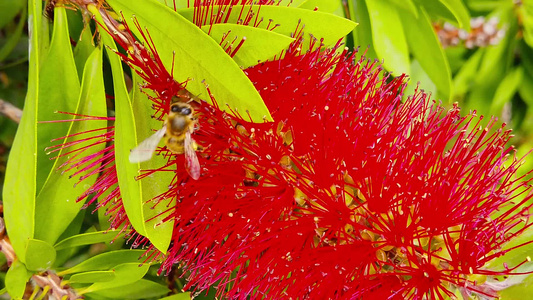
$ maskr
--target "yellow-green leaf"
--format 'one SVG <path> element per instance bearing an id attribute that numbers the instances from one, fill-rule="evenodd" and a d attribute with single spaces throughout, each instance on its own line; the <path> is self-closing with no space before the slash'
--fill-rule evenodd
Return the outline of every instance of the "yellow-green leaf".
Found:
<path id="1" fill-rule="evenodd" d="M 403 27 L 401 21 L 400 16 L 398 11 L 390 8 L 388 1 L 384 0 L 366 0 L 371 26 L 374 49 L 379 59 L 384 61 L 383 64 L 388 71 L 394 72 L 395 77 L 403 73 L 410 74 L 410 62 L 408 49 Z"/>
<path id="2" fill-rule="evenodd" d="M 174 11 L 154 0 L 137 1 L 117 0 L 110 0 L 106 2 L 112 6 L 115 11 L 122 12 L 133 31 L 137 31 L 130 19 L 135 16 L 145 32 L 149 34 L 161 59 L 167 70 L 174 69 L 173 76 L 179 83 L 191 79 L 187 84 L 187 90 L 205 100 L 210 101 L 206 87 L 206 83 L 221 108 L 228 109 L 226 104 L 244 116 L 248 111 L 253 121 L 260 122 L 267 120 L 272 120 L 269 112 L 259 94 L 236 62 L 231 59 L 218 44 L 199 28 Z M 174 60 L 174 67 L 171 66 Z"/>

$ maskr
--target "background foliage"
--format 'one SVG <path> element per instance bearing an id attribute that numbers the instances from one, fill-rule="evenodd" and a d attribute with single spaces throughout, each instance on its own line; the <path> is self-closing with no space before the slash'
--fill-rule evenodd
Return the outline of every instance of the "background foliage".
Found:
<path id="1" fill-rule="evenodd" d="M 139 268 L 141 250 L 122 250 L 127 247 L 117 232 L 101 233 L 110 226 L 102 212 L 91 213 L 92 209 L 80 210 L 83 204 L 74 201 L 84 188 L 55 170 L 62 162 L 50 160 L 43 149 L 51 145 L 50 140 L 72 132 L 92 129 L 77 123 L 36 123 L 61 118 L 54 111 L 59 110 L 91 115 L 107 115 L 106 107 L 91 104 L 105 102 L 106 95 L 126 93 L 124 80 L 114 70 L 121 67 L 117 57 L 108 59 L 102 48 L 96 47 L 93 38 L 95 26 L 78 11 L 56 7 L 52 22 L 43 13 L 44 2 L 36 0 L 0 0 L 0 98 L 24 109 L 24 118 L 18 127 L 20 138 L 13 142 L 18 123 L 0 115 L 0 176 L 4 198 L 17 198 L 16 202 L 4 203 L 5 211 L 17 211 L 6 217 L 11 241 L 19 258 L 8 269 L 6 257 L 1 256 L 0 287 L 12 297 L 27 297 L 37 291 L 27 284 L 28 278 L 50 268 L 65 277 L 70 286 L 87 298 L 159 298 L 179 290 L 183 283 L 178 270 L 168 278 L 156 276 L 157 266 L 146 264 Z M 418 83 L 446 105 L 457 102 L 466 110 L 476 110 L 483 115 L 493 115 L 510 124 L 517 136 L 516 142 L 523 153 L 533 146 L 533 0 L 338 0 L 285 0 L 281 3 L 291 6 L 262 11 L 274 15 L 288 23 L 302 20 L 310 31 L 330 45 L 343 36 L 346 47 L 366 51 L 366 57 L 382 60 L 384 67 L 395 75 L 406 73 L 411 76 L 410 89 L 414 90 Z M 271 32 L 260 28 L 245 33 L 264 43 L 251 46 L 232 59 L 214 41 L 229 29 L 222 26 L 209 32 L 213 40 L 203 39 L 204 31 L 189 23 L 191 16 L 185 1 L 176 1 L 182 19 L 164 17 L 153 1 L 138 1 L 132 7 L 128 1 L 110 0 L 109 5 L 125 14 L 136 14 L 142 24 L 150 27 L 150 32 L 160 53 L 182 52 L 185 60 L 173 62 L 184 70 L 176 79 L 185 80 L 193 70 L 201 69 L 222 82 L 212 87 L 236 100 L 232 105 L 249 109 L 257 121 L 268 115 L 255 90 L 242 80 L 235 66 L 249 66 L 272 57 L 291 42 L 290 32 Z M 352 20 L 360 24 L 351 32 L 350 22 L 339 18 L 307 18 L 304 10 L 316 10 Z M 160 232 L 149 232 L 151 227 L 146 225 L 143 232 L 163 248 L 171 241 Z M 527 283 L 506 291 L 504 299 L 514 299 L 529 291 Z M 5 174 L 9 149 L 15 149 L 10 156 L 15 169 L 31 171 Z M 192 53 L 204 51 L 217 54 L 200 63 Z M 482 39 L 483 30 L 494 35 L 500 31 L 505 33 L 490 41 Z M 135 130 L 135 122 L 116 125 L 124 130 Z M 177 293 L 166 299 L 188 299 L 190 295 Z M 103 43 L 113 48 L 114 42 L 103 33 Z M 139 229 L 148 217 L 139 210 Z M 191 86 L 193 92 L 202 93 L 203 85 Z M 172 62 L 170 55 L 162 58 L 168 67 Z M 168 40 L 157 36 L 172 31 Z M 241 99 L 256 99 L 253 106 Z M 117 109 L 132 109 L 117 103 Z M 129 141 L 135 146 L 142 138 Z M 531 159 L 525 169 L 533 168 Z M 188 41 L 183 32 L 191 33 Z M 33 39 L 28 36 L 29 30 L 34 34 Z M 472 46 L 467 39 L 477 41 Z M 130 91 L 129 97 L 139 96 Z M 169 31 L 169 26 L 180 30 Z M 94 129 L 102 125 L 93 123 Z"/>

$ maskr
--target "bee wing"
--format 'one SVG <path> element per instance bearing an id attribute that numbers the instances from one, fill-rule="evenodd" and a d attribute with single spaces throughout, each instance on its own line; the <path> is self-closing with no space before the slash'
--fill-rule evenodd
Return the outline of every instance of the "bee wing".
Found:
<path id="1" fill-rule="evenodd" d="M 184 145 L 185 163 L 185 167 L 187 171 L 192 178 L 196 180 L 200 177 L 200 166 L 196 152 L 194 148 L 194 142 L 189 131 L 187 131 L 185 135 Z"/>
<path id="2" fill-rule="evenodd" d="M 130 152 L 129 159 L 130 163 L 136 163 L 143 162 L 149 160 L 152 156 L 158 145 L 160 141 L 166 133 L 166 126 L 163 126 L 163 128 L 159 130 L 149 137 L 143 141 L 135 148 Z"/>

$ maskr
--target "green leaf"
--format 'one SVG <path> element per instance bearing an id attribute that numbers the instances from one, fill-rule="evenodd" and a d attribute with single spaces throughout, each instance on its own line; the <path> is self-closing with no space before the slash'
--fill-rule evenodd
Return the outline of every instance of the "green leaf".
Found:
<path id="1" fill-rule="evenodd" d="M 0 29 L 2 28 L 14 18 L 20 10 L 24 7 L 25 1 L 23 0 L 0 0 Z M 25 18 L 21 17 L 20 21 L 25 24 Z"/>
<path id="2" fill-rule="evenodd" d="M 104 289 L 96 292 L 86 294 L 85 296 L 91 296 L 95 298 L 107 297 L 117 299 L 141 299 L 158 298 L 169 293 L 170 291 L 167 287 L 158 283 L 146 279 L 142 279 L 131 284 L 115 288 Z M 187 300 L 191 299 L 190 297 L 190 293 L 182 293 L 176 295 L 185 295 L 188 297 L 174 298 L 175 299 L 180 299 Z"/>
<path id="3" fill-rule="evenodd" d="M 439 0 L 454 16 L 458 23 L 459 27 L 464 29 L 465 30 L 469 31 L 470 29 L 470 15 L 468 10 L 464 4 L 462 0 Z"/>
<path id="4" fill-rule="evenodd" d="M 529 243 L 533 238 L 533 229 L 530 228 L 520 235 L 510 240 L 510 242 L 505 245 L 503 249 L 513 249 L 513 250 L 493 260 L 488 264 L 487 269 L 496 271 L 501 270 L 505 270 L 523 263 L 520 267 L 516 269 L 513 273 L 527 273 L 533 271 L 533 263 L 530 258 L 531 254 L 533 251 L 533 243 Z M 517 285 L 500 292 L 501 299 L 524 299 L 524 294 L 520 294 L 522 298 L 516 298 L 517 292 L 523 292 L 531 289 L 531 285 L 533 278 L 531 275 L 513 275 L 504 280 L 507 285 Z M 520 247 L 516 247 L 522 244 L 527 244 Z"/>
<path id="5" fill-rule="evenodd" d="M 274 23 L 277 25 L 272 31 L 288 36 L 294 35 L 296 29 L 304 26 L 303 47 L 307 47 L 312 37 L 319 39 L 327 46 L 335 44 L 338 40 L 342 38 L 353 30 L 357 24 L 347 19 L 323 12 L 291 7 L 274 6 L 270 5 L 264 6 L 234 5 L 229 15 L 226 22 L 236 24 L 240 23 L 242 16 L 241 11 L 246 13 L 251 12 L 259 19 L 264 19 L 258 24 L 254 24 L 257 28 L 272 29 Z M 194 10 L 190 8 L 186 9 L 178 10 L 178 13 L 187 19 L 192 22 L 194 14 Z M 217 15 L 221 9 L 227 11 L 226 6 L 213 6 L 210 14 Z"/>
<path id="6" fill-rule="evenodd" d="M 111 66 L 115 99 L 115 161 L 119 186 L 121 187 L 121 195 L 126 212 L 129 220 L 136 231 L 143 236 L 147 236 L 143 214 L 143 204 L 141 183 L 135 179 L 140 168 L 139 164 L 134 164 L 130 163 L 128 158 L 131 149 L 136 148 L 138 139 L 136 135 L 137 130 L 133 110 L 127 90 L 123 72 L 121 58 L 113 51 L 117 51 L 114 40 L 103 30 L 102 38 L 103 44 L 109 47 L 106 52 Z M 101 15 L 95 12 L 94 16 L 100 24 L 104 24 Z"/>
<path id="7" fill-rule="evenodd" d="M 71 178 L 62 172 L 56 171 L 57 167 L 66 164 L 71 155 L 67 155 L 56 159 L 53 169 L 37 198 L 36 211 L 36 223 L 40 225 L 35 229 L 35 237 L 46 241 L 52 244 L 56 242 L 59 237 L 76 216 L 83 205 L 77 198 L 87 190 L 96 180 L 96 176 L 90 176 L 77 184 L 78 178 Z M 107 112 L 103 77 L 102 58 L 102 52 L 101 48 L 96 48 L 87 60 L 84 71 L 81 92 L 77 101 L 78 107 L 74 110 L 77 114 L 93 116 L 106 116 Z M 107 120 L 89 120 L 66 122 L 70 127 L 67 134 L 72 134 L 106 128 Z M 85 157 L 97 154 L 105 148 L 105 143 L 90 146 L 79 155 Z M 56 155 L 60 156 L 72 151 L 80 150 L 96 141 L 89 140 L 60 151 Z M 64 143 L 72 143 L 86 139 L 89 135 L 77 135 L 66 139 Z"/>
<path id="8" fill-rule="evenodd" d="M 417 7 L 413 2 L 413 0 L 388 0 L 390 3 L 396 6 L 396 8 L 403 10 L 410 13 L 412 15 L 416 17 L 414 18 L 418 18 L 418 11 Z"/>
<path id="9" fill-rule="evenodd" d="M 499 299 L 510 300 L 522 300 L 526 299 L 525 295 L 533 295 L 533 275 L 530 275 L 520 280 L 519 284 L 514 285 L 499 292 Z M 510 279 L 514 278 L 516 276 L 510 276 Z M 522 277 L 524 276 L 519 276 Z"/>
<path id="10" fill-rule="evenodd" d="M 31 277 L 31 273 L 27 271 L 27 270 L 23 263 L 16 259 L 15 260 L 7 271 L 5 282 L 6 288 L 8 292 L 12 299 L 22 299 L 26 287 L 26 283 L 29 279 Z"/>
<path id="11" fill-rule="evenodd" d="M 434 30 L 430 18 L 421 6 L 418 15 L 418 19 L 411 17 L 402 18 L 404 27 L 410 29 L 405 31 L 410 50 L 438 89 L 439 93 L 444 99 L 449 100 L 451 96 L 451 73 L 449 65 L 443 49 Z"/>
<path id="12" fill-rule="evenodd" d="M 78 99 L 80 91 L 80 85 L 71 46 L 68 28 L 68 23 L 64 7 L 56 7 L 54 11 L 54 19 L 53 34 L 49 50 L 41 65 L 40 76 L 38 113 L 38 121 L 50 121 L 58 119 L 57 111 L 75 112 L 77 107 Z M 70 126 L 70 122 L 56 122 L 54 123 L 42 123 L 37 125 L 37 175 L 36 190 L 38 194 L 47 179 L 53 174 L 52 168 L 55 162 L 45 153 L 45 148 L 51 145 L 50 140 L 66 135 Z"/>
<path id="13" fill-rule="evenodd" d="M 80 210 L 75 219 L 71 222 L 67 228 L 58 239 L 60 241 L 76 235 L 80 232 L 86 215 L 87 209 L 83 210 Z M 53 268 L 57 268 L 59 266 L 63 266 L 67 261 L 71 259 L 78 249 L 76 248 L 68 248 L 60 250 L 56 249 L 57 254 L 56 259 L 54 263 Z"/>
<path id="14" fill-rule="evenodd" d="M 134 263 L 137 265 L 141 264 L 143 260 L 139 258 L 147 252 L 143 250 L 118 250 L 116 251 L 104 252 L 104 253 L 94 256 L 88 259 L 69 269 L 57 273 L 60 276 L 81 272 L 96 271 L 104 271 L 119 265 L 126 263 Z"/>
<path id="15" fill-rule="evenodd" d="M 440 0 L 413 0 L 421 6 L 423 6 L 430 16 L 432 20 L 444 19 L 449 22 L 459 27 L 459 23 L 454 13 Z"/>
<path id="16" fill-rule="evenodd" d="M 371 24 L 373 45 L 379 59 L 384 59 L 383 64 L 387 70 L 394 72 L 395 75 L 400 75 L 403 73 L 410 74 L 410 62 L 407 44 L 400 18 L 398 11 L 391 8 L 386 0 L 369 0 L 365 1 L 367 6 Z"/>
<path id="17" fill-rule="evenodd" d="M 278 3 L 279 2 L 278 6 L 291 7 L 297 7 L 301 5 L 307 1 L 308 0 L 279 0 L 275 3 Z"/>
<path id="18" fill-rule="evenodd" d="M 523 23 L 523 28 L 524 28 L 523 32 L 524 40 L 529 46 L 533 48 L 533 3 L 530 1 L 524 1 L 522 5 L 518 7 L 519 11 L 522 15 L 521 19 Z"/>
<path id="19" fill-rule="evenodd" d="M 37 138 L 36 131 L 39 82 L 40 48 L 39 37 L 42 12 L 41 10 L 42 0 L 31 0 L 29 4 L 29 16 L 30 20 L 28 29 L 30 33 L 30 42 L 28 86 L 23 115 L 16 134 L 7 164 L 3 193 L 4 217 L 7 231 L 14 249 L 21 262 L 25 262 L 26 242 L 33 237 L 34 231 L 34 220 L 36 185 L 36 174 Z"/>
<path id="20" fill-rule="evenodd" d="M 406 90 L 404 93 L 404 98 L 414 94 L 415 89 L 418 88 L 423 90 L 428 93 L 435 95 L 437 90 L 436 86 L 429 77 L 425 69 L 423 69 L 419 62 L 415 58 L 411 64 L 411 68 L 410 79 Z"/>
<path id="21" fill-rule="evenodd" d="M 502 79 L 508 71 L 511 64 L 514 58 L 514 53 L 510 49 L 514 48 L 512 43 L 514 40 L 518 30 L 518 24 L 515 22 L 510 24 L 505 38 L 497 45 L 486 48 L 480 67 L 476 75 L 475 85 L 472 87 L 469 99 L 468 106 L 473 109 L 477 109 L 480 115 L 485 115 L 489 114 L 490 104 Z"/>
<path id="22" fill-rule="evenodd" d="M 220 24 L 208 25 L 202 26 L 202 30 L 208 34 L 216 41 L 220 43 L 223 40 L 222 46 L 235 40 L 234 47 L 235 49 L 243 37 L 246 39 L 233 58 L 242 68 L 247 68 L 256 64 L 261 61 L 265 61 L 281 53 L 281 51 L 287 48 L 294 39 L 284 35 L 264 29 L 235 24 L 230 24 L 218 23 Z"/>
<path id="23" fill-rule="evenodd" d="M 370 59 L 377 59 L 378 57 L 373 46 L 372 33 L 370 19 L 368 12 L 368 8 L 365 1 L 358 1 L 354 3 L 353 1 L 348 1 L 350 13 L 354 21 L 358 22 L 359 26 L 353 31 L 354 45 L 357 46 L 361 46 L 365 52 L 365 56 Z"/>
<path id="24" fill-rule="evenodd" d="M 116 276 L 114 271 L 90 271 L 88 272 L 84 272 L 75 274 L 71 276 L 68 280 L 68 284 L 77 283 L 88 283 L 103 282 L 107 282 L 115 279 Z"/>
<path id="25" fill-rule="evenodd" d="M 54 246 L 56 250 L 60 250 L 68 248 L 94 244 L 99 243 L 108 242 L 120 237 L 116 236 L 121 232 L 118 230 L 110 230 L 108 231 L 101 231 L 81 234 L 75 235 L 65 239 L 61 241 Z"/>
<path id="26" fill-rule="evenodd" d="M 166 297 L 159 299 L 161 300 L 187 300 L 192 299 L 190 293 L 178 293 L 180 294 L 176 294 Z"/>
<path id="27" fill-rule="evenodd" d="M 518 93 L 519 91 L 520 96 L 528 106 L 528 110 L 532 110 L 533 108 L 533 75 L 525 71 L 523 75 L 523 78 L 518 88 Z"/>
<path id="28" fill-rule="evenodd" d="M 501 114 L 505 104 L 511 101 L 513 96 L 515 95 L 518 89 L 521 84 L 523 75 L 523 68 L 518 67 L 507 73 L 499 85 L 494 96 L 494 100 L 491 105 L 490 110 L 490 114 L 493 115 L 501 116 Z"/>
<path id="29" fill-rule="evenodd" d="M 17 25 L 16 29 L 8 35 L 7 40 L 4 44 L 0 49 L 0 62 L 4 60 L 11 52 L 15 48 L 19 41 L 22 35 L 24 27 L 26 23 L 26 14 L 27 10 L 26 7 L 23 7 L 21 15 Z M 2 8 L 0 3 L 0 20 L 2 20 Z M 15 6 L 17 5 L 12 5 Z"/>
<path id="30" fill-rule="evenodd" d="M 341 1 L 323 0 L 306 0 L 306 1 L 297 6 L 299 8 L 313 10 L 317 9 L 319 11 L 328 13 L 332 13 L 336 11 L 342 4 Z"/>
<path id="31" fill-rule="evenodd" d="M 161 59 L 167 70 L 174 69 L 173 76 L 179 83 L 191 79 L 187 84 L 187 90 L 205 100 L 210 100 L 205 84 L 209 85 L 210 91 L 217 100 L 219 107 L 229 110 L 225 103 L 245 116 L 248 111 L 253 121 L 260 122 L 272 119 L 265 104 L 251 82 L 237 64 L 224 51 L 218 44 L 200 29 L 175 12 L 153 0 L 137 1 L 132 2 L 128 0 L 111 0 L 107 2 L 117 11 L 121 11 L 127 19 L 135 15 L 145 32 L 149 33 Z M 136 32 L 135 25 L 130 27 Z M 174 59 L 174 67 L 170 66 Z"/>
<path id="32" fill-rule="evenodd" d="M 168 216 L 168 208 L 175 205 L 175 198 L 161 199 L 154 208 L 154 202 L 148 201 L 155 197 L 167 192 L 176 172 L 164 172 L 158 172 L 156 176 L 148 176 L 139 181 L 141 192 L 141 198 L 143 201 L 141 210 L 142 212 L 142 221 L 145 226 L 146 236 L 154 246 L 164 253 L 168 248 L 171 241 L 174 225 L 173 219 L 163 222 L 163 219 Z M 154 133 L 151 129 L 158 130 L 163 126 L 162 122 L 149 117 L 153 112 L 151 107 L 152 103 L 148 98 L 138 87 L 143 82 L 139 75 L 133 73 L 133 86 L 135 87 L 132 92 L 132 105 L 137 131 L 137 145 Z M 140 164 L 140 168 L 144 170 L 154 169 L 158 169 L 166 165 L 168 161 L 165 157 L 159 155 L 155 155 L 151 159 Z"/>
<path id="33" fill-rule="evenodd" d="M 34 239 L 30 239 L 27 245 L 26 262 L 25 264 L 28 270 L 36 271 L 40 271 L 45 270 L 50 268 L 54 262 L 56 257 L 56 252 L 52 245 L 44 241 Z"/>
<path id="34" fill-rule="evenodd" d="M 161 203 L 155 210 L 150 208 L 154 205 L 146 202 L 155 196 L 160 194 L 162 184 L 167 188 L 169 183 L 159 177 L 161 181 L 153 183 L 150 179 L 138 181 L 134 178 L 139 174 L 140 164 L 130 163 L 128 158 L 131 149 L 135 148 L 143 139 L 151 135 L 149 129 L 155 126 L 162 126 L 149 117 L 152 113 L 148 106 L 150 102 L 146 100 L 142 102 L 133 104 L 134 98 L 131 103 L 125 86 L 120 57 L 111 51 L 107 51 L 112 71 L 115 93 L 115 161 L 117 168 L 117 174 L 124 206 L 130 222 L 138 233 L 148 238 L 154 246 L 162 252 L 166 252 L 172 235 L 172 222 L 160 223 L 162 217 L 153 218 L 164 211 L 165 203 Z M 116 49 L 116 45 L 108 34 L 104 34 L 102 38 L 105 44 L 112 49 Z M 160 162 L 157 157 L 151 161 L 143 163 L 144 166 Z M 136 85 L 134 96 L 139 97 L 139 91 Z M 146 125 L 151 119 L 154 123 Z M 133 120 L 137 119 L 140 126 Z M 146 186 L 151 182 L 153 186 Z M 96 14 L 97 19 L 102 17 Z"/>
<path id="35" fill-rule="evenodd" d="M 141 280 L 148 270 L 151 264 L 146 264 L 140 265 L 137 263 L 125 263 L 112 268 L 115 274 L 115 278 L 113 280 L 104 282 L 97 282 L 85 289 L 78 292 L 82 294 L 99 291 L 112 288 L 123 287 L 129 285 L 134 284 Z"/>
<path id="36" fill-rule="evenodd" d="M 484 49 L 478 49 L 474 54 L 470 56 L 468 60 L 464 63 L 460 70 L 458 71 L 453 80 L 453 88 L 455 95 L 462 95 L 468 92 L 468 91 L 474 84 L 484 53 Z"/>
<path id="37" fill-rule="evenodd" d="M 92 41 L 92 34 L 90 30 L 84 30 L 81 37 L 78 41 L 74 50 L 74 57 L 76 65 L 77 70 L 79 75 L 79 79 L 82 80 L 83 75 L 86 62 L 89 57 L 93 52 L 95 48 Z"/>

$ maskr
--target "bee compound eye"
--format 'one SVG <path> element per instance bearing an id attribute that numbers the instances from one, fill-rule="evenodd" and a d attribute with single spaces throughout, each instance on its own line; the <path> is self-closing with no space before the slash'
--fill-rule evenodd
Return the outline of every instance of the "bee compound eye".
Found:
<path id="1" fill-rule="evenodd" d="M 181 114 L 185 115 L 189 115 L 193 112 L 192 111 L 190 108 L 186 107 L 185 107 L 181 109 Z"/>
<path id="2" fill-rule="evenodd" d="M 171 107 L 171 111 L 173 112 L 177 112 L 180 111 L 180 107 L 176 105 L 172 105 Z"/>

